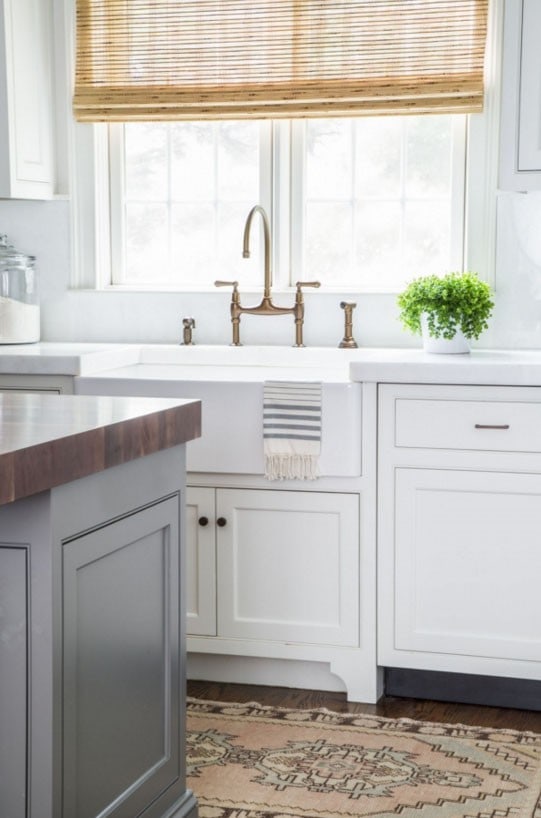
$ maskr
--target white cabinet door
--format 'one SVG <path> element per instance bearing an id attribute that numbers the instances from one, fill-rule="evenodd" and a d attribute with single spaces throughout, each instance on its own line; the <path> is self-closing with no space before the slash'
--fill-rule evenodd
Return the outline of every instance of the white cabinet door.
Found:
<path id="1" fill-rule="evenodd" d="M 222 637 L 350 646 L 359 644 L 359 500 L 357 495 L 288 491 L 219 489 L 217 495 L 218 635 Z"/>
<path id="2" fill-rule="evenodd" d="M 188 487 L 186 494 L 186 583 L 187 605 L 187 634 L 192 635 L 216 636 L 216 548 L 215 525 L 215 489 Z"/>
<path id="3" fill-rule="evenodd" d="M 394 525 L 383 523 L 380 568 L 380 664 L 447 670 L 456 668 L 448 663 L 449 656 L 490 658 L 505 676 L 505 661 L 539 662 L 541 658 L 541 615 L 539 605 L 539 578 L 541 574 L 541 475 L 412 468 L 397 468 L 395 472 Z"/>
<path id="4" fill-rule="evenodd" d="M 501 135 L 500 188 L 508 190 L 532 190 L 541 188 L 541 51 L 539 47 L 539 38 L 541 30 L 541 3 L 537 0 L 506 0 L 505 6 L 501 120 Z"/>
<path id="5" fill-rule="evenodd" d="M 51 0 L 0 0 L 0 140 L 3 148 L 0 154 L 0 197 L 7 198 L 48 199 L 53 195 L 53 124 L 51 13 Z"/>

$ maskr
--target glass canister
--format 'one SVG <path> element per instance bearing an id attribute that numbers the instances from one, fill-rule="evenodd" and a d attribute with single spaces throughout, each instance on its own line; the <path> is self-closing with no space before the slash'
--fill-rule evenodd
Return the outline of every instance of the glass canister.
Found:
<path id="1" fill-rule="evenodd" d="M 7 235 L 0 235 L 0 344 L 32 343 L 40 340 L 40 310 L 34 257 L 23 254 L 8 243 Z"/>

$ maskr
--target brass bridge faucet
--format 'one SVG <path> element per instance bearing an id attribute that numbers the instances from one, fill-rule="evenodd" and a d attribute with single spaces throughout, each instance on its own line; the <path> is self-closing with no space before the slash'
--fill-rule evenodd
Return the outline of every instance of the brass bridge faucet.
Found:
<path id="1" fill-rule="evenodd" d="M 240 318 L 242 313 L 267 316 L 290 314 L 294 315 L 295 323 L 295 347 L 303 347 L 304 301 L 302 287 L 309 287 L 320 288 L 320 282 L 296 282 L 295 304 L 291 307 L 282 307 L 272 304 L 271 289 L 272 283 L 270 237 L 270 229 L 267 215 L 263 207 L 256 204 L 249 213 L 245 225 L 243 240 L 243 258 L 250 258 L 249 244 L 250 230 L 254 214 L 258 212 L 261 216 L 263 222 L 264 244 L 264 294 L 261 302 L 258 306 L 243 307 L 240 302 L 240 298 L 237 281 L 215 281 L 215 287 L 232 286 L 233 290 L 230 308 L 232 327 L 232 345 L 240 347 Z"/>

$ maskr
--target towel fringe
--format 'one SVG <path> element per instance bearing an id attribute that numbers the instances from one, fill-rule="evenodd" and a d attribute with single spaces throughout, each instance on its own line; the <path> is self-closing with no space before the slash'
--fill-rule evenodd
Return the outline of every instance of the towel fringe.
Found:
<path id="1" fill-rule="evenodd" d="M 270 480 L 286 480 L 290 479 L 313 480 L 319 478 L 319 458 L 315 455 L 267 454 L 265 457 L 265 476 Z"/>

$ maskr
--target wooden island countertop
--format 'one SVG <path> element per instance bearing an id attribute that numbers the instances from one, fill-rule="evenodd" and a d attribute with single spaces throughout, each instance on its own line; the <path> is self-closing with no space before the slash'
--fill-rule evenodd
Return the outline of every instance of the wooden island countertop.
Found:
<path id="1" fill-rule="evenodd" d="M 201 406 L 200 401 L 160 398 L 25 394 L 5 394 L 0 394 L 0 505 L 20 499 L 188 441 L 201 435 Z"/>

